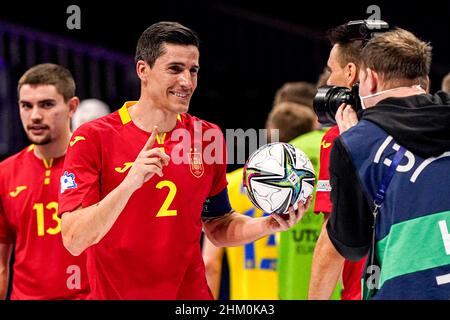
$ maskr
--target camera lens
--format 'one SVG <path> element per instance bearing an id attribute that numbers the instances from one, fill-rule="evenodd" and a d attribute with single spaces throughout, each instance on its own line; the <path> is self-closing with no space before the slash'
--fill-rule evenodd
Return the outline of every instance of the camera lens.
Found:
<path id="1" fill-rule="evenodd" d="M 345 87 L 331 86 L 323 86 L 318 88 L 318 91 L 314 99 L 313 104 L 315 112 L 318 117 L 319 122 L 324 125 L 332 125 L 336 124 L 335 117 L 336 112 L 339 107 L 342 103 L 350 104 L 354 101 L 351 90 Z"/>

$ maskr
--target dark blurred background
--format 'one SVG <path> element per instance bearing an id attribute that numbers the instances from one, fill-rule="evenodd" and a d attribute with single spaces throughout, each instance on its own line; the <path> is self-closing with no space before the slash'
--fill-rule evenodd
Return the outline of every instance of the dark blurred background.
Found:
<path id="1" fill-rule="evenodd" d="M 286 81 L 309 81 L 315 83 L 327 60 L 330 46 L 325 37 L 325 30 L 350 20 L 367 19 L 373 14 L 365 12 L 370 5 L 378 5 L 382 19 L 413 32 L 424 40 L 430 41 L 434 48 L 433 64 L 431 72 L 431 92 L 438 90 L 443 76 L 450 71 L 450 40 L 450 3 L 428 1 L 412 6 L 410 1 L 361 1 L 357 3 L 331 2 L 297 2 L 280 0 L 255 4 L 238 1 L 113 1 L 67 1 L 14 1 L 0 5 L 0 158 L 18 151 L 27 144 L 18 115 L 16 84 L 21 74 L 32 65 L 43 62 L 53 62 L 65 65 L 74 73 L 78 87 L 77 93 L 80 98 L 100 98 L 116 110 L 127 100 L 138 99 L 139 89 L 132 60 L 137 39 L 144 29 L 154 22 L 165 20 L 179 21 L 197 31 L 201 40 L 201 68 L 198 88 L 192 101 L 190 113 L 218 124 L 223 128 L 263 128 L 276 90 Z M 69 30 L 66 25 L 68 17 L 67 6 L 77 4 L 81 10 L 81 30 Z"/>

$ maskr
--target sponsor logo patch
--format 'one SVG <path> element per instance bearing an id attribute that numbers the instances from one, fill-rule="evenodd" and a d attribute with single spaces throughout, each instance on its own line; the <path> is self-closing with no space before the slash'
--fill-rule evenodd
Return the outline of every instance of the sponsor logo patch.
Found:
<path id="1" fill-rule="evenodd" d="M 72 141 L 69 142 L 69 143 L 72 148 L 78 141 L 86 140 L 86 138 L 82 136 L 75 136 Z"/>
<path id="2" fill-rule="evenodd" d="M 332 144 L 328 142 L 327 143 L 324 139 L 321 144 L 324 149 L 326 149 L 330 147 L 331 145 Z"/>
<path id="3" fill-rule="evenodd" d="M 66 171 L 63 174 L 60 179 L 61 193 L 69 189 L 75 189 L 77 188 L 77 184 L 75 182 L 75 175 Z"/>
<path id="4" fill-rule="evenodd" d="M 17 186 L 15 190 L 16 191 L 11 191 L 9 194 L 10 196 L 14 198 L 18 196 L 20 193 L 26 189 L 27 189 L 27 186 Z"/>
<path id="5" fill-rule="evenodd" d="M 329 180 L 319 180 L 317 183 L 317 187 L 316 189 L 317 191 L 326 192 L 330 192 L 332 188 L 331 187 Z"/>
<path id="6" fill-rule="evenodd" d="M 134 162 L 125 162 L 122 167 L 117 167 L 116 166 L 115 171 L 119 173 L 123 173 L 127 171 L 129 169 L 130 169 Z"/>

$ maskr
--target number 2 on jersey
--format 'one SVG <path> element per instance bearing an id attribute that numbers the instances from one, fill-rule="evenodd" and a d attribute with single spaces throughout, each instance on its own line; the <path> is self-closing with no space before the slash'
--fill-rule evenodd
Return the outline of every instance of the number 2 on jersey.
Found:
<path id="1" fill-rule="evenodd" d="M 158 212 L 156 216 L 156 217 L 175 216 L 177 215 L 177 210 L 169 209 L 169 208 L 173 201 L 177 192 L 177 188 L 175 184 L 173 182 L 166 180 L 164 180 L 159 182 L 156 186 L 157 189 L 168 188 L 169 188 L 169 192 L 166 198 Z"/>

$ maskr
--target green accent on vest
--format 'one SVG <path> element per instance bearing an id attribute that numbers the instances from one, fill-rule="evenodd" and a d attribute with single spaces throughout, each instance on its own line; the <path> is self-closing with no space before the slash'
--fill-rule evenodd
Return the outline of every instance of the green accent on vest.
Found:
<path id="1" fill-rule="evenodd" d="M 395 277 L 450 264 L 450 255 L 446 254 L 442 235 L 439 225 L 439 221 L 445 220 L 448 227 L 450 224 L 450 211 L 446 211 L 402 222 L 392 225 L 389 234 L 383 239 L 378 241 L 376 250 L 377 256 L 380 262 L 381 270 L 379 284 L 380 289 L 386 281 Z"/>

